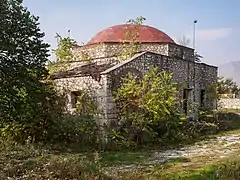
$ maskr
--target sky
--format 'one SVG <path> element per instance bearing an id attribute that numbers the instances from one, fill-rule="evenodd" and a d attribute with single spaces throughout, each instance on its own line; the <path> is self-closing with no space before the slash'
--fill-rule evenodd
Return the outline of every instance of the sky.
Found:
<path id="1" fill-rule="evenodd" d="M 40 28 L 46 35 L 44 40 L 50 44 L 52 49 L 56 48 L 57 43 L 55 38 L 56 32 L 63 36 L 68 36 L 67 30 L 71 29 L 71 37 L 75 39 L 78 43 L 86 43 L 100 31 L 110 26 L 124 23 L 128 20 L 142 16 L 146 18 L 144 24 L 152 26 L 163 31 L 171 37 L 177 42 L 184 36 L 191 40 L 189 47 L 192 47 L 193 31 L 193 21 L 197 19 L 196 30 L 196 51 L 204 57 L 203 61 L 216 66 L 233 61 L 240 61 L 239 53 L 240 51 L 240 1 L 236 0 L 227 1 L 225 0 L 150 0 L 117 0 L 113 1 L 107 0 L 24 0 L 24 6 L 28 8 L 32 14 L 40 17 Z"/>

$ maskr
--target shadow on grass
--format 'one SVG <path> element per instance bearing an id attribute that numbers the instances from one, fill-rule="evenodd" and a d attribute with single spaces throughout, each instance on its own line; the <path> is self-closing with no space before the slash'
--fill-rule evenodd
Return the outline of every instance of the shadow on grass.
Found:
<path id="1" fill-rule="evenodd" d="M 226 111 L 222 111 L 218 113 L 217 116 L 218 116 L 217 118 L 219 119 L 222 126 L 225 125 L 224 123 L 226 123 L 227 126 L 229 124 L 230 125 L 229 129 L 226 130 L 240 130 L 240 113 L 233 112 L 229 111 L 231 112 Z"/>
<path id="2" fill-rule="evenodd" d="M 117 152 L 113 153 L 105 152 L 101 154 L 101 158 L 100 162 L 105 165 L 108 166 L 115 165 L 119 165 L 123 164 L 125 165 L 134 164 L 138 164 L 143 162 L 149 158 L 150 158 L 152 154 L 148 151 L 136 152 L 132 152 L 128 151 L 130 152 Z"/>
<path id="3" fill-rule="evenodd" d="M 210 126 L 206 126 L 206 129 L 203 128 L 201 132 L 196 136 L 188 141 L 186 141 L 186 144 L 192 144 L 199 141 L 205 140 L 211 138 L 213 138 L 217 136 L 229 133 L 236 132 L 240 131 L 240 113 L 232 112 L 231 112 L 224 110 L 225 111 L 220 111 L 215 114 L 207 115 L 204 119 L 203 121 Z"/>

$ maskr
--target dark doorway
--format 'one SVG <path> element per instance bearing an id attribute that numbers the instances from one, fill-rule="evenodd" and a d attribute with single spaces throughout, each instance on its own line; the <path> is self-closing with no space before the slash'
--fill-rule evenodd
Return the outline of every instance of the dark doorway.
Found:
<path id="1" fill-rule="evenodd" d="M 188 109 L 188 96 L 189 90 L 187 89 L 183 89 L 183 109 L 185 114 L 187 115 Z"/>
<path id="2" fill-rule="evenodd" d="M 205 90 L 201 90 L 200 93 L 200 106 L 203 107 L 205 106 L 205 92 L 206 94 Z"/>
<path id="3" fill-rule="evenodd" d="M 74 92 L 71 92 L 71 104 L 72 108 L 76 108 L 79 94 L 80 93 L 76 91 L 72 91 Z"/>

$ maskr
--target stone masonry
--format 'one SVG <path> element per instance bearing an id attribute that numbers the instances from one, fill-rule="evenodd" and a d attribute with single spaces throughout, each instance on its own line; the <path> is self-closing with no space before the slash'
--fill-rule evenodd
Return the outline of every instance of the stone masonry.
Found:
<path id="1" fill-rule="evenodd" d="M 103 40 L 99 43 L 89 44 L 83 46 L 73 47 L 73 53 L 75 58 L 70 62 L 70 66 L 66 71 L 55 73 L 52 77 L 59 89 L 68 92 L 68 110 L 73 111 L 71 100 L 71 92 L 87 88 L 90 86 L 96 89 L 96 96 L 102 112 L 99 116 L 100 123 L 116 119 L 118 112 L 113 97 L 113 91 L 120 81 L 121 77 L 125 76 L 129 72 L 134 73 L 141 77 L 147 72 L 152 65 L 160 67 L 163 70 L 173 74 L 173 79 L 182 85 L 183 89 L 181 89 L 179 93 L 181 98 L 183 98 L 185 92 L 187 92 L 187 104 L 181 109 L 187 114 L 194 117 L 196 110 L 200 108 L 211 109 L 215 109 L 217 105 L 216 99 L 214 99 L 208 91 L 208 88 L 217 83 L 217 67 L 202 63 L 198 63 L 194 61 L 194 50 L 190 48 L 179 45 L 175 43 L 171 39 L 166 43 L 166 37 L 162 43 L 160 38 L 157 42 L 148 42 L 148 39 L 144 38 L 146 36 L 148 27 L 146 25 L 142 36 L 143 41 L 134 43 L 138 45 L 137 51 L 130 57 L 122 57 L 121 54 L 128 51 L 131 47 L 131 43 L 113 42 L 108 42 Z M 194 108 L 189 105 L 191 104 L 195 104 Z M 86 61 L 82 60 L 87 57 Z M 159 37 L 162 37 L 160 33 Z"/>
<path id="2" fill-rule="evenodd" d="M 218 103 L 218 108 L 229 109 L 238 109 L 239 111 L 240 107 L 240 99 L 238 98 L 222 98 Z"/>

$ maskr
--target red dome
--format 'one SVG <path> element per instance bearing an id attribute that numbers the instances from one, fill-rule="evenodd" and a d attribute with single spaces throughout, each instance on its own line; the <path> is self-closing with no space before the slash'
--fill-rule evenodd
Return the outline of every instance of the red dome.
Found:
<path id="1" fill-rule="evenodd" d="M 116 25 L 108 28 L 100 32 L 87 43 L 87 44 L 115 42 L 121 42 L 125 41 L 129 42 L 134 38 L 130 38 L 135 35 L 132 33 L 138 32 L 138 37 L 136 38 L 136 42 L 155 43 L 175 43 L 168 35 L 161 31 L 153 27 L 142 25 L 122 24 L 124 25 Z M 127 35 L 131 33 L 133 34 L 129 35 Z"/>

